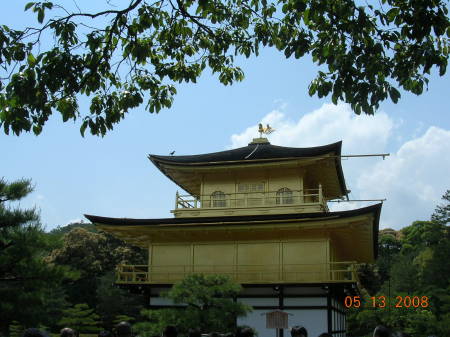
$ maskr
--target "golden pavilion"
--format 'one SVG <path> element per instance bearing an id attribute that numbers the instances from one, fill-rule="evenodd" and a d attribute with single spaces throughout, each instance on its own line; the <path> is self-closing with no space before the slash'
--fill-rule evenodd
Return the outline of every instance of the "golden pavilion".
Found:
<path id="1" fill-rule="evenodd" d="M 335 337 L 346 337 L 344 298 L 347 294 L 358 294 L 357 263 L 373 263 L 377 255 L 377 238 L 381 204 L 352 210 L 330 212 L 327 203 L 331 200 L 342 200 L 348 193 L 341 164 L 341 142 L 311 148 L 296 148 L 271 145 L 266 138 L 256 138 L 245 147 L 207 154 L 176 156 L 149 155 L 150 161 L 187 194 L 176 193 L 172 218 L 148 219 L 115 218 L 86 215 L 89 220 L 100 228 L 132 244 L 148 249 L 148 265 L 118 265 L 117 284 L 145 288 L 151 308 L 169 307 L 175 305 L 159 294 L 190 273 L 219 274 L 228 275 L 244 287 L 238 300 L 252 306 L 254 310 L 244 318 L 239 318 L 237 324 L 253 326 L 261 337 L 273 337 L 276 330 L 266 328 L 265 313 L 276 310 L 288 313 L 289 325 L 304 325 L 312 337 L 328 331 Z M 278 336 L 283 337 L 283 329 Z"/>

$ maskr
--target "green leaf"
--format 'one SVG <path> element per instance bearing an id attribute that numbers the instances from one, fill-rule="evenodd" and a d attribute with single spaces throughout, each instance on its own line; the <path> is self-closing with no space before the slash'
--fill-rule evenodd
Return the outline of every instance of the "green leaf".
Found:
<path id="1" fill-rule="evenodd" d="M 34 126 L 33 127 L 33 131 L 35 135 L 39 135 L 40 134 L 42 130 L 42 126 L 40 125 L 36 125 Z"/>
<path id="2" fill-rule="evenodd" d="M 31 2 L 27 3 L 24 9 L 24 11 L 26 11 L 32 7 L 35 3 L 36 2 Z"/>
<path id="3" fill-rule="evenodd" d="M 394 21 L 394 19 L 398 16 L 399 12 L 399 8 L 393 7 L 395 8 L 390 9 L 386 14 L 387 17 L 390 22 Z"/>
<path id="4" fill-rule="evenodd" d="M 317 85 L 315 81 L 313 81 L 309 87 L 309 92 L 308 92 L 310 96 L 313 96 L 317 90 Z"/>
<path id="5" fill-rule="evenodd" d="M 391 98 L 392 101 L 396 104 L 401 95 L 400 96 L 400 92 L 395 88 L 394 87 L 390 87 L 389 90 L 389 94 Z"/>
<path id="6" fill-rule="evenodd" d="M 332 97 L 332 103 L 335 105 L 337 105 L 338 101 L 338 97 L 337 96 L 333 94 Z"/>
<path id="7" fill-rule="evenodd" d="M 310 11 L 309 9 L 306 9 L 303 14 L 303 19 L 306 25 L 308 25 L 310 21 L 309 19 L 309 15 Z"/>
<path id="8" fill-rule="evenodd" d="M 84 134 L 87 127 L 88 123 L 87 121 L 84 121 L 81 126 L 80 128 L 80 132 L 82 136 L 83 138 L 84 136 Z"/>
<path id="9" fill-rule="evenodd" d="M 446 73 L 446 69 L 447 65 L 446 61 L 444 62 L 439 65 L 439 75 L 442 76 Z"/>
<path id="10" fill-rule="evenodd" d="M 304 0 L 300 1 L 296 1 L 296 8 L 298 12 L 303 12 L 306 8 L 306 1 L 302 1 Z"/>
<path id="11" fill-rule="evenodd" d="M 27 60 L 30 67 L 33 67 L 36 63 L 37 61 L 33 54 L 29 53 L 31 54 L 28 54 Z"/>
<path id="12" fill-rule="evenodd" d="M 45 13 L 43 9 L 39 9 L 38 14 L 38 21 L 39 23 L 43 23 L 44 17 L 45 17 Z"/>
<path id="13" fill-rule="evenodd" d="M 284 52 L 286 58 L 289 58 L 295 50 L 295 48 L 293 47 L 288 47 L 290 46 L 286 47 L 285 51 Z"/>

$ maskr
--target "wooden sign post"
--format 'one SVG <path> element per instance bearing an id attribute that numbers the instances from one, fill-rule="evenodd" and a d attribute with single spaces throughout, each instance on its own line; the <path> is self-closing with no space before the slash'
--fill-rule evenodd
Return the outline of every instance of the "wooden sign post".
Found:
<path id="1" fill-rule="evenodd" d="M 288 328 L 288 316 L 289 314 L 280 310 L 276 310 L 274 311 L 265 313 L 266 317 L 266 328 L 272 329 L 276 329 L 276 337 L 279 337 L 280 333 L 280 329 L 284 329 Z"/>

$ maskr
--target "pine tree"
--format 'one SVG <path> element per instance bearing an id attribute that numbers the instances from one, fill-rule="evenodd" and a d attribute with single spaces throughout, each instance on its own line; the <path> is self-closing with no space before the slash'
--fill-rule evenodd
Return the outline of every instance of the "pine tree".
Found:
<path id="1" fill-rule="evenodd" d="M 439 223 L 444 225 L 449 223 L 450 221 L 450 190 L 447 190 L 445 194 L 441 197 L 445 202 L 445 204 L 438 205 L 435 210 L 432 216 L 432 220 Z"/>
<path id="2" fill-rule="evenodd" d="M 21 179 L 8 184 L 2 177 L 0 180 L 0 253 L 1 253 L 8 248 L 14 245 L 14 241 L 9 236 L 12 230 L 22 227 L 26 224 L 39 221 L 39 217 L 35 209 L 24 210 L 17 208 L 14 209 L 6 205 L 7 202 L 17 201 L 23 198 L 33 191 L 33 188 L 31 184 L 31 180 Z M 7 267 L 2 265 L 0 268 L 0 280 L 6 277 L 9 279 L 14 275 L 7 275 L 8 272 Z"/>
<path id="3" fill-rule="evenodd" d="M 136 319 L 130 316 L 124 315 L 116 315 L 113 322 L 115 324 L 119 324 L 121 322 L 127 322 L 129 323 L 135 320 Z"/>
<path id="4" fill-rule="evenodd" d="M 99 324 L 99 317 L 86 303 L 81 303 L 74 306 L 63 311 L 63 317 L 58 324 L 62 327 L 70 327 L 81 333 L 92 333 L 100 331 Z"/>
<path id="5" fill-rule="evenodd" d="M 18 337 L 22 336 L 24 329 L 24 327 L 17 321 L 12 321 L 10 325 L 9 326 L 9 336 L 12 337 Z"/>
<path id="6" fill-rule="evenodd" d="M 45 262 L 44 257 L 47 253 L 48 247 L 44 232 L 39 221 L 39 215 L 35 209 L 23 209 L 14 206 L 14 202 L 19 201 L 34 190 L 30 180 L 24 179 L 8 182 L 1 178 L 0 183 L 0 310 L 0 333 L 7 333 L 12 321 L 18 321 L 28 326 L 36 326 L 46 317 L 42 309 L 43 291 L 56 285 L 62 278 L 63 272 L 60 268 L 49 265 Z"/>

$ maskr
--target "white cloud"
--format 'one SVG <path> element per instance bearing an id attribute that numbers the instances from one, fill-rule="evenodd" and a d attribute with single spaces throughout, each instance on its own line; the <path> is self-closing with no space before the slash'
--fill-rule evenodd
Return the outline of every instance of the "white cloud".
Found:
<path id="1" fill-rule="evenodd" d="M 76 223 L 83 223 L 84 221 L 84 220 L 80 218 L 76 218 L 76 219 L 69 220 L 64 226 L 65 226 Z"/>
<path id="2" fill-rule="evenodd" d="M 283 110 L 284 109 L 288 106 L 287 102 L 286 102 L 282 99 L 278 99 L 280 98 L 273 100 L 273 104 L 279 107 L 279 109 Z"/>
<path id="3" fill-rule="evenodd" d="M 435 206 L 446 189 L 450 188 L 450 132 L 436 127 L 430 127 L 425 133 L 417 138 L 400 145 L 399 150 L 384 160 L 378 157 L 347 159 L 342 162 L 348 188 L 352 190 L 351 197 L 355 199 L 377 199 L 388 198 L 382 209 L 381 227 L 391 227 L 398 228 L 408 225 L 415 220 L 425 220 L 429 218 Z M 305 114 L 297 121 L 289 120 L 280 109 L 274 110 L 265 116 L 261 122 L 272 126 L 277 131 L 269 136 L 270 143 L 281 146 L 304 147 L 323 145 L 341 140 L 343 141 L 343 154 L 361 154 L 384 153 L 388 147 L 392 148 L 398 139 L 397 131 L 403 121 L 393 121 L 385 112 L 379 112 L 373 116 L 362 115 L 357 117 L 347 104 L 325 104 L 318 109 Z M 253 138 L 258 136 L 256 124 L 239 133 L 231 136 L 231 148 L 246 146 Z M 368 203 L 335 203 L 331 205 L 333 210 L 363 207 Z"/>
<path id="4" fill-rule="evenodd" d="M 384 113 L 379 113 L 374 116 L 368 116 L 364 115 L 360 116 L 354 115 L 348 105 L 340 104 L 336 106 L 332 104 L 324 104 L 322 107 L 310 113 L 305 114 L 297 121 L 288 120 L 280 110 L 274 110 L 264 117 L 261 122 L 264 124 L 270 124 L 277 131 L 269 136 L 270 141 L 274 144 L 286 146 L 295 146 L 302 147 L 315 146 L 335 142 L 340 140 L 344 140 L 343 147 L 345 151 L 368 151 L 379 150 L 380 147 L 384 147 L 393 127 L 393 121 Z M 253 138 L 258 136 L 257 125 L 247 128 L 243 133 L 231 135 L 232 148 L 246 146 Z"/>
<path id="5" fill-rule="evenodd" d="M 415 220 L 427 220 L 430 216 L 445 190 L 450 188 L 450 131 L 435 127 L 429 127 L 427 131 L 421 136 L 405 143 L 387 160 L 378 163 L 361 174 L 357 182 L 357 188 L 362 198 L 370 196 L 386 196 L 387 200 L 383 210 L 383 226 L 398 228 L 409 224 Z"/>

